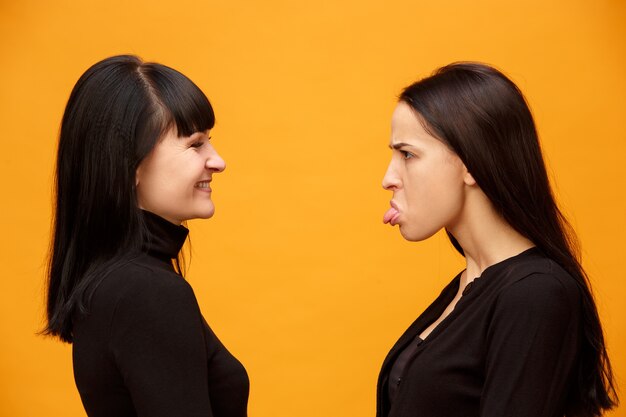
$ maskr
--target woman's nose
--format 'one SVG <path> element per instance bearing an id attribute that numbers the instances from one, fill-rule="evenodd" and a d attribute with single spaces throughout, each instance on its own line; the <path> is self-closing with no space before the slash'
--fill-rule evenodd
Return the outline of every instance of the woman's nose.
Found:
<path id="1" fill-rule="evenodd" d="M 226 166 L 226 164 L 224 160 L 217 152 L 218 151 L 214 151 L 209 157 L 206 162 L 206 168 L 216 172 L 221 172 L 225 170 Z"/>
<path id="2" fill-rule="evenodd" d="M 397 189 L 400 185 L 400 180 L 397 174 L 393 169 L 392 165 L 391 163 L 388 167 L 386 172 L 383 178 L 382 185 L 385 190 L 392 190 Z"/>

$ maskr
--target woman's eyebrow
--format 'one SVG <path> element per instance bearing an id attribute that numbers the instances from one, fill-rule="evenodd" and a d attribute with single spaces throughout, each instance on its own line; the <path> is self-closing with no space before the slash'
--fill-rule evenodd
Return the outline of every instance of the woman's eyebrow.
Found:
<path id="1" fill-rule="evenodd" d="M 194 133 L 188 137 L 185 138 L 185 142 L 192 142 L 208 137 L 204 132 L 196 132 Z"/>
<path id="2" fill-rule="evenodd" d="M 403 147 L 407 146 L 411 147 L 412 145 L 402 142 L 397 142 L 399 143 L 389 144 L 389 148 L 391 149 L 398 150 Z"/>
<path id="3" fill-rule="evenodd" d="M 205 137 L 207 136 L 205 132 L 195 132 L 191 135 L 189 136 L 192 138 Z"/>

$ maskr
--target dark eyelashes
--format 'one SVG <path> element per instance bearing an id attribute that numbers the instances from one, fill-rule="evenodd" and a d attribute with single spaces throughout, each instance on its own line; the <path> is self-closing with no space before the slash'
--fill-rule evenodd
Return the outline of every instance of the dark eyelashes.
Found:
<path id="1" fill-rule="evenodd" d="M 203 146 L 206 142 L 211 142 L 209 141 L 213 138 L 209 136 L 209 137 L 206 138 L 206 140 L 199 140 L 189 145 L 190 147 L 195 148 L 199 148 Z"/>

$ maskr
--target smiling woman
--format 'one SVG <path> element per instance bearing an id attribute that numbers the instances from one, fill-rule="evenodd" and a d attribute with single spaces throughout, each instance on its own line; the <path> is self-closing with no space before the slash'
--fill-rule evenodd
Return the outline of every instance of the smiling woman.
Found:
<path id="1" fill-rule="evenodd" d="M 214 212 L 214 206 L 211 200 L 211 190 L 210 185 L 213 173 L 222 172 L 225 168 L 225 163 L 215 150 L 211 143 L 207 132 L 197 132 L 188 137 L 179 138 L 175 128 L 169 130 L 151 152 L 142 162 L 137 169 L 136 182 L 138 202 L 141 208 L 155 213 L 175 224 L 179 224 L 185 220 L 195 218 L 210 218 Z"/>
<path id="2" fill-rule="evenodd" d="M 203 319 L 192 289 L 182 276 L 178 255 L 189 231 L 180 224 L 185 220 L 211 217 L 214 212 L 210 184 L 214 174 L 224 171 L 225 164 L 210 142 L 208 134 L 214 123 L 213 109 L 203 92 L 184 75 L 164 65 L 143 62 L 135 56 L 115 56 L 99 62 L 85 72 L 72 91 L 63 116 L 57 158 L 55 227 L 48 276 L 48 318 L 47 333 L 73 344 L 74 376 L 85 410 L 89 416 L 182 416 L 244 417 L 247 413 L 248 381 L 245 369 L 224 347 Z"/>

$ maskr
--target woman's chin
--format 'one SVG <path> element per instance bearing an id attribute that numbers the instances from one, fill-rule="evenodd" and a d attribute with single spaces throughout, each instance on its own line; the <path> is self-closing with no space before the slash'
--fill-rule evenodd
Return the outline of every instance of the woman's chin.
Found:
<path id="1" fill-rule="evenodd" d="M 198 207 L 193 213 L 193 219 L 207 219 L 212 218 L 215 212 L 215 208 L 213 204 L 212 203 L 210 204 L 204 204 L 203 207 Z"/>
<path id="2" fill-rule="evenodd" d="M 208 219 L 212 217 L 213 217 L 215 210 L 214 208 L 211 209 L 199 214 L 197 218 L 204 219 Z"/>
<path id="3" fill-rule="evenodd" d="M 412 228 L 405 224 L 398 224 L 399 229 L 401 234 L 405 240 L 413 242 L 419 242 L 425 240 L 434 235 L 437 231 L 433 232 L 420 230 L 415 230 L 415 228 Z"/>

